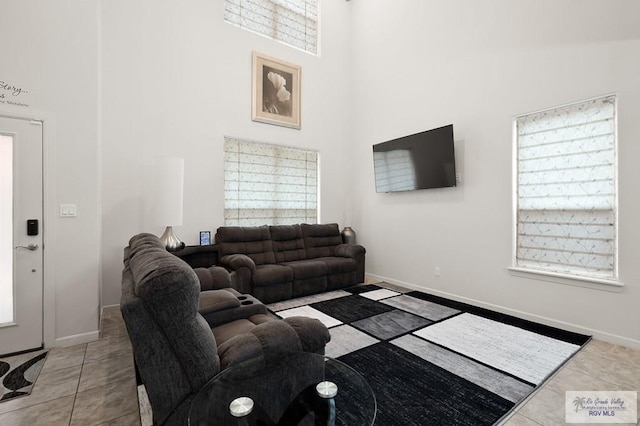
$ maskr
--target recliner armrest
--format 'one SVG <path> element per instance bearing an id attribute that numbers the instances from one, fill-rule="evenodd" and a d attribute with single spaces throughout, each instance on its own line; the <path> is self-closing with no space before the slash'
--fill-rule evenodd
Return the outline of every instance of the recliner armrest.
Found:
<path id="1" fill-rule="evenodd" d="M 355 259 L 363 255 L 367 252 L 363 246 L 354 244 L 341 244 L 336 247 L 335 252 L 336 256 L 347 257 Z"/>
<path id="2" fill-rule="evenodd" d="M 226 269 L 218 266 L 214 266 L 206 268 L 202 267 L 198 268 L 193 268 L 200 282 L 201 291 L 225 289 L 232 286 L 230 274 Z"/>
<path id="3" fill-rule="evenodd" d="M 231 288 L 228 289 L 204 291 L 200 293 L 198 308 L 199 313 L 203 316 L 211 328 L 240 319 L 247 319 L 255 315 L 262 314 L 266 315 L 268 311 L 265 305 L 250 295 L 246 294 L 240 294 L 235 290 Z"/>
<path id="4" fill-rule="evenodd" d="M 255 262 L 248 256 L 243 254 L 232 254 L 230 255 L 225 255 L 219 259 L 219 264 L 231 270 L 238 270 L 242 268 L 247 268 L 254 272 L 256 268 Z"/>
<path id="5" fill-rule="evenodd" d="M 220 357 L 221 370 L 248 360 L 262 357 L 267 364 L 282 357 L 288 353 L 305 351 L 309 352 L 324 353 L 324 348 L 331 338 L 328 329 L 318 320 L 305 317 L 291 317 L 283 320 L 274 320 L 261 323 L 249 332 L 235 336 L 222 344 L 218 348 L 218 353 Z"/>
<path id="6" fill-rule="evenodd" d="M 198 312 L 203 315 L 218 311 L 226 310 L 239 307 L 240 305 L 240 301 L 233 293 L 226 290 L 208 290 L 200 293 L 200 296 L 198 302 Z"/>

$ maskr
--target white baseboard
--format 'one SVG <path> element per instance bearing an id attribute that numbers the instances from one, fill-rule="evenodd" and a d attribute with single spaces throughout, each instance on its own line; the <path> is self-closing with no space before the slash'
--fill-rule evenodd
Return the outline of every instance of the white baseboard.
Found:
<path id="1" fill-rule="evenodd" d="M 121 304 L 114 304 L 110 305 L 106 305 L 102 306 L 103 311 L 106 308 L 114 308 L 118 307 L 119 309 L 120 305 Z"/>
<path id="2" fill-rule="evenodd" d="M 98 340 L 100 332 L 97 330 L 91 332 L 75 335 L 62 337 L 55 340 L 55 347 L 66 347 L 75 345 L 80 344 L 92 342 Z"/>
<path id="3" fill-rule="evenodd" d="M 636 349 L 640 349 L 640 341 L 606 332 L 601 330 L 593 329 L 574 324 L 513 309 L 476 300 L 437 290 L 373 274 L 367 273 L 365 278 L 386 282 L 418 291 L 423 291 L 438 296 L 507 314 L 523 319 L 532 321 L 573 332 L 590 335 L 599 340 Z"/>

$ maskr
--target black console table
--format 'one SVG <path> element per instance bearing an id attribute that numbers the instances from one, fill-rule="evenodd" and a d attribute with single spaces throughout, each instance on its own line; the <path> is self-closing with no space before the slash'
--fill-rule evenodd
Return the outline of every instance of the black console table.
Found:
<path id="1" fill-rule="evenodd" d="M 202 246 L 198 245 L 193 245 L 191 246 L 186 246 L 183 248 L 172 253 L 183 260 L 193 268 L 204 267 L 209 267 L 215 265 L 217 262 L 218 256 L 217 251 L 217 247 L 213 245 L 206 245 Z"/>

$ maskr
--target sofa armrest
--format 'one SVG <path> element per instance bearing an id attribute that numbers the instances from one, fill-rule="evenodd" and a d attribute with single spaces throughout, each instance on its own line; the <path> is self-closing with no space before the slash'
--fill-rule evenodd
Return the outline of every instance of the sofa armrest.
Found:
<path id="1" fill-rule="evenodd" d="M 218 266 L 193 268 L 200 282 L 201 291 L 216 290 L 223 289 L 231 287 L 231 278 L 229 272 L 224 268 Z"/>
<path id="2" fill-rule="evenodd" d="M 282 320 L 294 329 L 300 341 L 303 351 L 324 354 L 325 345 L 332 339 L 330 333 L 326 326 L 321 322 L 319 320 L 307 317 L 297 316 L 292 316 Z"/>
<path id="3" fill-rule="evenodd" d="M 218 347 L 218 353 L 220 357 L 221 368 L 224 369 L 250 359 L 263 358 L 266 363 L 274 362 L 288 353 L 297 352 L 310 352 L 323 353 L 325 345 L 330 341 L 330 335 L 328 329 L 318 320 L 305 317 L 291 317 L 284 320 L 273 320 L 260 323 L 249 332 L 235 336 L 225 342 Z"/>
<path id="4" fill-rule="evenodd" d="M 208 290 L 200 293 L 198 304 L 198 312 L 204 316 L 204 315 L 215 312 L 227 310 L 240 307 L 240 301 L 236 295 L 229 291 L 225 290 Z"/>
<path id="5" fill-rule="evenodd" d="M 336 246 L 335 255 L 337 256 L 346 257 L 354 259 L 357 263 L 357 267 L 356 280 L 361 283 L 365 281 L 365 257 L 366 251 L 364 247 L 360 245 L 350 244 L 341 244 Z"/>
<path id="6" fill-rule="evenodd" d="M 239 270 L 242 268 L 248 268 L 252 272 L 254 272 L 256 268 L 255 262 L 248 256 L 243 254 L 232 254 L 230 255 L 225 255 L 219 259 L 219 264 L 224 267 L 233 271 Z"/>
<path id="7" fill-rule="evenodd" d="M 219 325 L 241 319 L 248 319 L 255 315 L 261 314 L 266 315 L 268 311 L 265 305 L 250 295 L 246 294 L 240 294 L 235 290 L 229 287 L 229 289 L 204 291 L 200 293 L 198 311 L 205 319 L 211 328 L 215 327 Z"/>
<path id="8" fill-rule="evenodd" d="M 356 259 L 360 256 L 365 255 L 366 251 L 364 247 L 360 245 L 350 244 L 341 244 L 336 247 L 335 252 L 336 256 L 353 258 Z"/>

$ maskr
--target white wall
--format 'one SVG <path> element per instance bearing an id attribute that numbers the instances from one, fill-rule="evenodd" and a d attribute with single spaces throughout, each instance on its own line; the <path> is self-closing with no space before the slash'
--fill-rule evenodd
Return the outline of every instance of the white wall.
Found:
<path id="1" fill-rule="evenodd" d="M 160 234 L 162 229 L 150 223 L 144 213 L 149 167 L 156 156 L 173 155 L 185 157 L 185 225 L 175 230 L 189 244 L 196 244 L 198 230 L 216 230 L 223 218 L 222 139 L 227 135 L 321 150 L 322 220 L 344 223 L 347 211 L 353 211 L 353 225 L 368 251 L 367 268 L 371 274 L 445 293 L 596 331 L 599 336 L 632 344 L 640 342 L 638 270 L 633 243 L 640 238 L 640 205 L 632 186 L 639 181 L 640 123 L 635 117 L 640 109 L 640 52 L 638 28 L 633 25 L 640 8 L 633 0 L 527 0 L 441 0 L 426 2 L 366 0 L 322 2 L 322 56 L 312 56 L 222 23 L 222 2 L 181 2 L 70 0 L 6 0 L 3 5 L 1 80 L 29 89 L 22 106 L 0 105 L 0 112 L 44 116 L 49 190 L 46 215 L 50 277 L 45 294 L 52 305 L 45 326 L 56 341 L 93 336 L 98 327 L 98 306 L 119 303 L 122 249 L 131 235 L 144 231 Z M 620 276 L 626 286 L 620 294 L 510 276 L 506 269 L 511 263 L 511 119 L 517 114 L 613 92 L 619 94 L 620 176 Z M 386 195 L 374 193 L 371 144 L 453 122 L 456 134 L 458 168 L 464 182 L 458 188 Z M 251 53 L 252 49 L 302 65 L 302 131 L 250 121 Z M 78 218 L 60 220 L 57 210 L 60 203 L 77 203 Z M 440 266 L 442 277 L 433 277 L 433 266 Z"/>
<path id="2" fill-rule="evenodd" d="M 46 284 L 45 291 L 45 336 L 47 345 L 97 338 L 99 311 L 99 242 L 98 127 L 98 60 L 97 1 L 61 0 L 54 2 L 43 0 L 4 0 L 2 4 L 2 24 L 0 30 L 2 45 L 0 65 L 0 80 L 27 90 L 17 97 L 6 96 L 3 101 L 13 99 L 18 105 L 0 102 L 0 113 L 30 117 L 44 118 L 45 186 L 48 190 L 44 223 Z M 58 208 L 60 203 L 77 203 L 78 214 L 76 218 L 59 219 Z"/>
<path id="3" fill-rule="evenodd" d="M 321 221 L 344 223 L 344 207 L 350 187 L 347 182 L 351 124 L 348 107 L 349 33 L 346 2 L 324 1 L 322 12 L 322 43 L 319 58 L 223 23 L 223 1 L 158 2 L 151 0 L 114 0 L 102 2 L 102 165 L 104 174 L 102 194 L 103 250 L 103 305 L 119 303 L 123 248 L 134 234 L 141 232 L 162 233 L 163 228 L 154 225 L 146 215 L 146 183 L 155 157 L 171 155 L 185 158 L 184 226 L 173 229 L 188 244 L 197 244 L 199 231 L 212 230 L 223 225 L 223 139 L 225 135 L 320 150 L 321 164 Z M 296 130 L 251 121 L 251 59 L 253 50 L 302 66 L 302 130 Z"/>
<path id="4" fill-rule="evenodd" d="M 640 122 L 637 117 L 640 106 L 640 27 L 636 26 L 640 5 L 632 0 L 613 2 L 602 0 L 576 1 L 442 0 L 426 2 L 369 0 L 352 2 L 354 164 L 355 226 L 360 242 L 367 247 L 367 269 L 370 274 L 497 307 L 548 322 L 595 333 L 599 337 L 640 346 L 640 285 L 635 243 L 640 237 L 640 205 L 636 187 L 640 179 Z M 619 220 L 620 280 L 626 284 L 621 293 L 610 292 L 512 276 L 506 269 L 512 264 L 512 119 L 515 115 L 611 93 L 619 94 Z M 375 194 L 371 154 L 372 144 L 450 123 L 454 124 L 458 173 L 462 173 L 462 184 L 455 188 L 391 194 Z M 441 277 L 434 277 L 435 266 L 440 267 Z"/>

